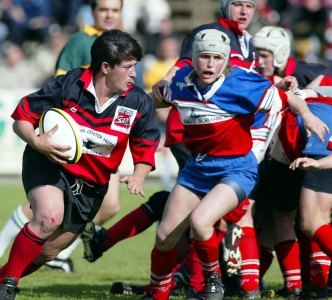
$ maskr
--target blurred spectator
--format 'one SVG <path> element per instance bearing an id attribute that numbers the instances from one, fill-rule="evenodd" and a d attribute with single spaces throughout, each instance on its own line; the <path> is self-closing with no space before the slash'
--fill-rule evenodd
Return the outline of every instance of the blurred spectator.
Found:
<path id="1" fill-rule="evenodd" d="M 320 0 L 288 0 L 288 6 L 283 16 L 282 26 L 290 29 L 293 34 L 295 47 L 295 56 L 300 59 L 304 59 L 311 62 L 317 62 L 322 52 L 322 48 L 325 43 L 324 37 L 324 33 L 327 22 L 327 10 L 322 1 Z"/>
<path id="2" fill-rule="evenodd" d="M 123 18 L 124 30 L 131 34 L 137 34 L 137 27 L 139 22 L 144 22 L 144 31 L 148 33 L 156 33 L 159 29 L 159 25 L 163 19 L 171 16 L 171 10 L 169 5 L 166 0 L 128 0 L 124 2 L 122 14 Z"/>
<path id="3" fill-rule="evenodd" d="M 268 0 L 268 3 L 271 8 L 279 13 L 281 17 L 279 24 L 281 27 L 289 29 L 293 36 L 294 56 L 298 59 L 302 59 L 308 62 L 319 62 L 323 63 L 328 61 L 332 62 L 332 39 L 330 34 L 332 30 L 332 0 Z"/>
<path id="4" fill-rule="evenodd" d="M 0 88 L 10 88 L 14 89 L 19 88 L 35 88 L 37 84 L 38 78 L 38 72 L 32 62 L 26 58 L 24 53 L 20 47 L 10 42 L 6 42 L 3 46 L 3 52 L 4 54 L 0 64 Z"/>
<path id="5" fill-rule="evenodd" d="M 256 32 L 262 27 L 267 25 L 271 25 L 275 26 L 280 24 L 280 19 L 281 17 L 280 12 L 270 5 L 270 1 L 266 0 L 256 0 L 256 9 L 248 31 L 251 32 Z"/>
<path id="6" fill-rule="evenodd" d="M 168 71 L 175 63 L 178 58 L 180 49 L 180 41 L 174 36 L 170 35 L 161 39 L 156 47 L 156 56 L 153 61 L 149 60 L 144 73 L 143 79 L 147 92 L 151 92 L 153 85 L 164 77 Z M 175 183 L 171 173 L 170 162 L 172 155 L 169 148 L 164 147 L 165 137 L 165 126 L 167 117 L 169 112 L 169 107 L 164 109 L 158 109 L 157 114 L 159 122 L 159 126 L 161 133 L 161 139 L 157 150 L 161 155 L 162 159 L 158 163 L 160 169 L 163 170 L 160 178 L 163 191 L 164 190 L 170 191 L 173 187 Z"/>
<path id="7" fill-rule="evenodd" d="M 27 40 L 36 41 L 41 43 L 45 41 L 47 36 L 50 18 L 50 10 L 49 1 L 45 0 L 3 0 L 2 5 L 3 13 L 2 17 L 5 24 L 7 24 L 9 32 L 8 39 L 16 44 L 21 45 Z"/>
<path id="8" fill-rule="evenodd" d="M 161 20 L 160 21 L 159 25 L 156 27 L 157 31 L 153 32 L 148 32 L 145 34 L 145 38 L 144 42 L 145 46 L 144 53 L 146 54 L 150 54 L 157 55 L 156 51 L 159 44 L 160 44 L 161 40 L 170 36 L 174 35 L 174 23 L 172 19 L 168 17 L 166 17 Z"/>
<path id="9" fill-rule="evenodd" d="M 34 67 L 37 72 L 37 76 L 36 80 L 39 87 L 49 78 L 54 76 L 54 72 L 57 59 L 61 51 L 67 42 L 69 37 L 67 32 L 56 30 L 58 31 L 51 31 L 48 36 L 46 43 L 40 45 L 36 48 L 32 57 L 31 57 Z"/>
<path id="10" fill-rule="evenodd" d="M 82 1 L 80 0 L 49 0 L 50 4 L 51 16 L 51 23 L 54 23 L 60 25 L 63 31 L 70 33 L 76 32 L 78 30 L 77 21 L 77 17 L 80 5 Z"/>
<path id="11" fill-rule="evenodd" d="M 179 40 L 174 36 L 165 37 L 159 41 L 159 45 L 156 46 L 156 55 L 155 59 L 149 62 L 145 68 L 146 70 L 144 74 L 144 82 L 147 92 L 151 92 L 153 85 L 164 77 L 168 71 L 175 63 L 179 55 L 180 45 Z"/>

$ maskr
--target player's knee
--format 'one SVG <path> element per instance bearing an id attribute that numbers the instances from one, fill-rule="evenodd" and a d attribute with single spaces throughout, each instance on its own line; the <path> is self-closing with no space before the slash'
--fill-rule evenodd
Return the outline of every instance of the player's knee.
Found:
<path id="1" fill-rule="evenodd" d="M 210 222 L 210 221 L 200 217 L 200 213 L 199 213 L 196 211 L 195 211 L 191 214 L 190 219 L 190 224 L 195 237 L 199 238 L 200 239 L 205 239 L 206 233 L 207 232 L 209 228 L 213 226 Z"/>
<path id="2" fill-rule="evenodd" d="M 312 227 L 311 222 L 309 222 L 305 220 L 301 220 L 300 227 L 300 228 L 303 233 L 304 234 L 310 238 L 313 236 L 314 232 L 313 228 Z"/>
<path id="3" fill-rule="evenodd" d="M 121 207 L 121 204 L 119 200 L 115 199 L 110 199 L 112 198 L 105 197 L 103 202 L 100 208 L 98 213 L 103 216 L 104 219 L 106 219 L 106 221 L 120 211 Z"/>
<path id="4" fill-rule="evenodd" d="M 156 247 L 161 250 L 168 250 L 172 249 L 175 245 L 177 243 L 173 243 L 169 235 L 166 231 L 159 227 L 157 231 L 156 238 Z"/>
<path id="5" fill-rule="evenodd" d="M 59 213 L 55 213 L 49 212 L 41 215 L 35 214 L 35 215 L 30 223 L 36 226 L 34 227 L 39 227 L 39 231 L 43 234 L 48 235 L 52 233 L 58 229 L 61 224 L 63 220 L 63 215 Z"/>

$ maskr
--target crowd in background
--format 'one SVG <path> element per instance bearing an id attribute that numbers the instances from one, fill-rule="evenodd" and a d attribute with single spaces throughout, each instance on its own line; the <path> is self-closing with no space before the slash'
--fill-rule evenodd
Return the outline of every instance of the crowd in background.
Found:
<path id="1" fill-rule="evenodd" d="M 0 4 L 0 76 L 7 79 L 0 82 L 0 88 L 13 88 L 18 79 L 21 87 L 30 87 L 35 88 L 41 85 L 44 80 L 53 75 L 56 58 L 70 35 L 80 29 L 84 24 L 93 22 L 88 0 L 3 0 Z M 258 0 L 257 4 L 256 13 L 250 29 L 250 33 L 254 33 L 264 25 L 279 25 L 289 30 L 293 36 L 294 54 L 296 58 L 312 62 L 322 61 L 328 65 L 332 65 L 332 0 L 307 0 L 303 1 L 295 0 Z M 151 67 L 161 69 L 160 61 L 166 61 L 167 66 L 177 55 L 183 32 L 176 32 L 169 2 L 165 0 L 131 0 L 124 3 L 122 24 L 122 29 L 135 36 L 143 46 L 145 54 L 145 59 L 137 68 L 138 73 L 137 84 L 148 89 L 151 84 Z M 150 74 L 144 80 L 146 71 Z M 173 37 L 165 42 L 164 38 Z M 166 47 L 171 50 L 161 50 Z M 28 71 L 31 76 L 25 76 Z M 172 43 L 178 44 L 175 48 Z M 29 72 L 32 67 L 34 72 Z"/>

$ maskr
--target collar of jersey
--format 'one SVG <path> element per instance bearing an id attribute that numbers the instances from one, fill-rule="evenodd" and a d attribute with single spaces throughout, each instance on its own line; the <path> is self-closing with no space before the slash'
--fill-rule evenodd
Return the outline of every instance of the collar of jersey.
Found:
<path id="1" fill-rule="evenodd" d="M 85 33 L 89 36 L 99 36 L 102 32 L 102 30 L 100 30 L 95 27 L 89 25 L 85 25 L 83 29 L 84 34 Z"/>
<path id="2" fill-rule="evenodd" d="M 196 73 L 195 69 L 194 71 L 193 69 L 184 79 L 187 85 L 188 86 L 192 86 L 194 89 L 196 93 L 199 100 L 202 101 L 207 101 L 218 91 L 225 79 L 225 77 L 223 76 L 219 77 L 210 87 L 211 87 L 208 91 L 208 92 L 202 95 L 197 87 L 192 80 Z"/>

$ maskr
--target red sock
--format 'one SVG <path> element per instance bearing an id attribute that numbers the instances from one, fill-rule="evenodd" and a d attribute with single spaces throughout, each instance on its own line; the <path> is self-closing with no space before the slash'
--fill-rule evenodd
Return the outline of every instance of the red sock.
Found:
<path id="1" fill-rule="evenodd" d="M 286 287 L 287 291 L 291 291 L 297 288 L 302 288 L 301 271 L 300 256 L 299 243 L 294 240 L 286 241 L 279 244 L 275 246 L 275 249 L 281 270 L 283 275 L 285 287 Z"/>
<path id="2" fill-rule="evenodd" d="M 186 268 L 190 271 L 189 286 L 190 287 L 196 289 L 194 290 L 200 293 L 204 291 L 205 284 L 204 281 L 203 271 L 202 266 L 197 255 L 196 251 L 195 251 L 193 243 L 190 244 L 189 252 L 185 258 L 183 263 Z"/>
<path id="3" fill-rule="evenodd" d="M 163 251 L 159 250 L 155 247 L 154 247 L 151 254 L 151 264 L 150 287 L 153 299 L 160 300 L 168 300 L 171 291 L 172 285 L 172 271 L 176 264 L 176 247 L 169 251 Z"/>
<path id="4" fill-rule="evenodd" d="M 0 270 L 1 281 L 4 275 L 12 277 L 21 278 L 22 273 L 27 267 L 42 251 L 43 245 L 45 242 L 44 240 L 37 236 L 29 229 L 28 224 L 25 224 L 21 231 L 17 236 L 12 246 L 7 264 Z"/>
<path id="5" fill-rule="evenodd" d="M 263 278 L 267 270 L 268 270 L 272 263 L 274 258 L 273 250 L 265 247 L 260 246 L 260 271 L 259 269 L 260 279 L 262 279 Z"/>
<path id="6" fill-rule="evenodd" d="M 310 280 L 312 285 L 319 288 L 324 289 L 327 287 L 329 276 L 329 271 L 331 262 L 331 258 L 327 256 L 324 252 L 323 253 L 318 245 L 318 244 L 313 241 L 311 243 L 311 248 L 312 254 L 311 252 L 310 263 L 311 269 L 310 276 L 311 274 Z"/>
<path id="7" fill-rule="evenodd" d="M 259 270 L 260 266 L 259 257 L 259 252 L 258 241 L 255 229 L 251 227 L 242 227 L 243 233 L 240 244 L 240 249 L 242 257 L 242 265 L 239 273 L 241 281 L 241 289 L 246 292 L 248 292 L 259 289 Z"/>
<path id="8" fill-rule="evenodd" d="M 219 264 L 219 244 L 216 233 L 214 230 L 212 235 L 208 240 L 204 241 L 198 241 L 194 239 L 193 241 L 193 245 L 198 257 L 203 269 L 204 274 L 209 274 L 217 272 L 221 278 L 221 272 Z"/>
<path id="9" fill-rule="evenodd" d="M 118 242 L 125 239 L 136 235 L 140 233 L 153 224 L 154 222 L 150 215 L 145 212 L 141 206 L 124 217 L 111 227 L 107 231 L 107 237 L 105 241 L 104 248 L 105 246 L 105 251 L 110 248 Z"/>
<path id="10" fill-rule="evenodd" d="M 219 228 L 215 228 L 216 235 L 218 244 L 220 245 L 225 237 L 227 233 L 227 230 Z"/>
<path id="11" fill-rule="evenodd" d="M 312 240 L 317 243 L 322 250 L 324 252 L 330 257 L 332 257 L 332 239 L 330 238 L 332 235 L 332 229 L 331 224 L 325 224 L 318 228 L 313 237 Z"/>
<path id="12" fill-rule="evenodd" d="M 297 231 L 297 236 L 299 244 L 300 250 L 301 273 L 301 275 L 303 288 L 308 287 L 309 287 L 310 283 L 310 265 L 311 245 L 311 241 L 309 237 L 308 237 L 300 231 Z"/>

